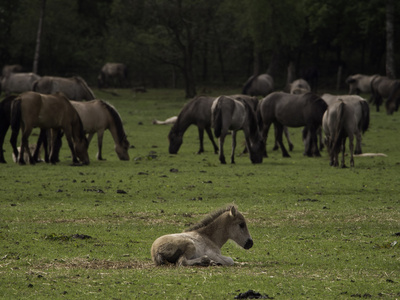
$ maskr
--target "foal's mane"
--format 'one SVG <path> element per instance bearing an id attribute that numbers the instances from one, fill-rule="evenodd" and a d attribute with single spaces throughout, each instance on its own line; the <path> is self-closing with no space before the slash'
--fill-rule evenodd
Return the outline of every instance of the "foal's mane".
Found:
<path id="1" fill-rule="evenodd" d="M 204 219 L 197 224 L 196 224 L 185 230 L 183 231 L 186 232 L 194 231 L 207 226 L 224 213 L 231 210 L 231 208 L 235 205 L 230 205 L 228 206 L 220 209 L 207 215 Z"/>
<path id="2" fill-rule="evenodd" d="M 117 131 L 119 141 L 122 142 L 127 137 L 123 127 L 122 121 L 120 116 L 116 109 L 110 104 L 102 100 L 99 100 L 101 103 L 108 111 L 112 117 L 114 121 Z"/>

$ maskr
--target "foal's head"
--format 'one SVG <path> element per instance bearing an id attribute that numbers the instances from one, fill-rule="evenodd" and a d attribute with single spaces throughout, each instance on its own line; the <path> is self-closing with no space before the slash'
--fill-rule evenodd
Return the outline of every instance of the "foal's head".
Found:
<path id="1" fill-rule="evenodd" d="M 227 220 L 226 221 L 229 238 L 236 242 L 239 245 L 245 249 L 250 249 L 253 245 L 253 241 L 247 227 L 245 218 L 237 209 L 235 206 L 232 206 L 227 216 Z"/>

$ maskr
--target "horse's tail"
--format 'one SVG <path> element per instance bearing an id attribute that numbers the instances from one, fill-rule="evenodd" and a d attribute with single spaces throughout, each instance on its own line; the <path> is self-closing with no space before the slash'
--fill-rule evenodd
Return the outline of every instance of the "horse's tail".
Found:
<path id="1" fill-rule="evenodd" d="M 332 150 L 336 151 L 340 151 L 340 148 L 342 144 L 345 134 L 343 126 L 344 124 L 344 117 L 345 103 L 341 100 L 340 99 L 341 102 L 338 107 L 337 114 L 336 125 L 335 132 L 335 136 Z"/>
<path id="2" fill-rule="evenodd" d="M 18 135 L 21 125 L 22 116 L 21 109 L 21 99 L 19 96 L 13 100 L 11 104 L 11 114 L 10 123 L 12 131 L 10 142 L 12 146 L 15 157 L 18 158 L 19 152 L 16 146 L 17 145 L 17 141 Z"/>
<path id="3" fill-rule="evenodd" d="M 244 85 L 242 90 L 242 94 L 246 95 L 250 94 L 249 91 L 250 88 L 254 80 L 257 76 L 254 75 L 250 77 Z"/>
<path id="4" fill-rule="evenodd" d="M 360 101 L 361 106 L 362 110 L 362 114 L 361 125 L 362 133 L 364 133 L 369 128 L 370 118 L 370 111 L 369 106 L 367 102 L 368 101 Z"/>
<path id="5" fill-rule="evenodd" d="M 257 136 L 259 130 L 259 126 L 258 124 L 256 115 L 253 109 L 247 101 L 243 101 L 242 103 L 244 104 L 246 110 L 246 114 L 248 118 L 250 133 L 252 137 Z"/>
<path id="6" fill-rule="evenodd" d="M 212 113 L 212 124 L 214 128 L 214 133 L 217 138 L 218 138 L 221 136 L 222 128 L 222 114 L 221 101 L 220 97 L 217 101 L 216 99 L 217 102 Z"/>
<path id="7" fill-rule="evenodd" d="M 400 102 L 400 81 L 397 81 L 396 79 L 395 83 L 394 83 L 389 96 L 387 100 L 387 103 L 395 102 L 395 111 L 398 111 L 398 109 Z"/>

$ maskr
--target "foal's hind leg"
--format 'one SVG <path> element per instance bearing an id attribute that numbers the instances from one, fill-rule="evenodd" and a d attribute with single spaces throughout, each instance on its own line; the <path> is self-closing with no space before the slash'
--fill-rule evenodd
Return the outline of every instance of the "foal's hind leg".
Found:
<path id="1" fill-rule="evenodd" d="M 277 141 L 281 149 L 283 157 L 290 157 L 290 156 L 285 147 L 283 144 L 282 138 L 283 132 L 283 125 L 279 123 L 275 123 L 275 126 L 277 130 Z"/>

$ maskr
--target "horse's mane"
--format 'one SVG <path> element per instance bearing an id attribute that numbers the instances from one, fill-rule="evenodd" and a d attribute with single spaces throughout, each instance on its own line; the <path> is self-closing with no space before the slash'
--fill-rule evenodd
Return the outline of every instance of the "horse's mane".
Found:
<path id="1" fill-rule="evenodd" d="M 186 232 L 194 231 L 207 226 L 213 222 L 213 221 L 224 213 L 231 210 L 231 208 L 235 205 L 230 205 L 228 206 L 220 209 L 207 215 L 203 220 L 196 224 L 185 230 L 183 231 Z"/>
<path id="2" fill-rule="evenodd" d="M 81 84 L 86 91 L 90 96 L 91 97 L 93 98 L 89 99 L 85 99 L 87 100 L 91 100 L 95 99 L 95 96 L 93 92 L 89 87 L 86 82 L 82 77 L 78 76 L 73 76 L 72 78 L 77 82 Z"/>
<path id="3" fill-rule="evenodd" d="M 251 86 L 254 80 L 259 76 L 256 75 L 254 75 L 250 77 L 244 85 L 243 87 L 242 94 L 247 94 L 248 90 Z"/>
<path id="4" fill-rule="evenodd" d="M 183 128 L 181 127 L 181 123 L 184 115 L 186 115 L 188 111 L 192 109 L 194 105 L 194 103 L 196 103 L 199 98 L 204 97 L 205 96 L 197 96 L 188 101 L 183 107 L 178 116 L 176 121 L 171 128 L 171 131 L 169 132 L 177 132 L 179 131 L 186 130 L 187 127 Z"/>
<path id="5" fill-rule="evenodd" d="M 120 142 L 124 142 L 122 141 L 127 137 L 123 127 L 122 120 L 119 114 L 115 108 L 110 104 L 102 100 L 100 100 L 101 104 L 106 108 L 111 115 L 115 123 L 117 130 L 118 138 Z"/>

